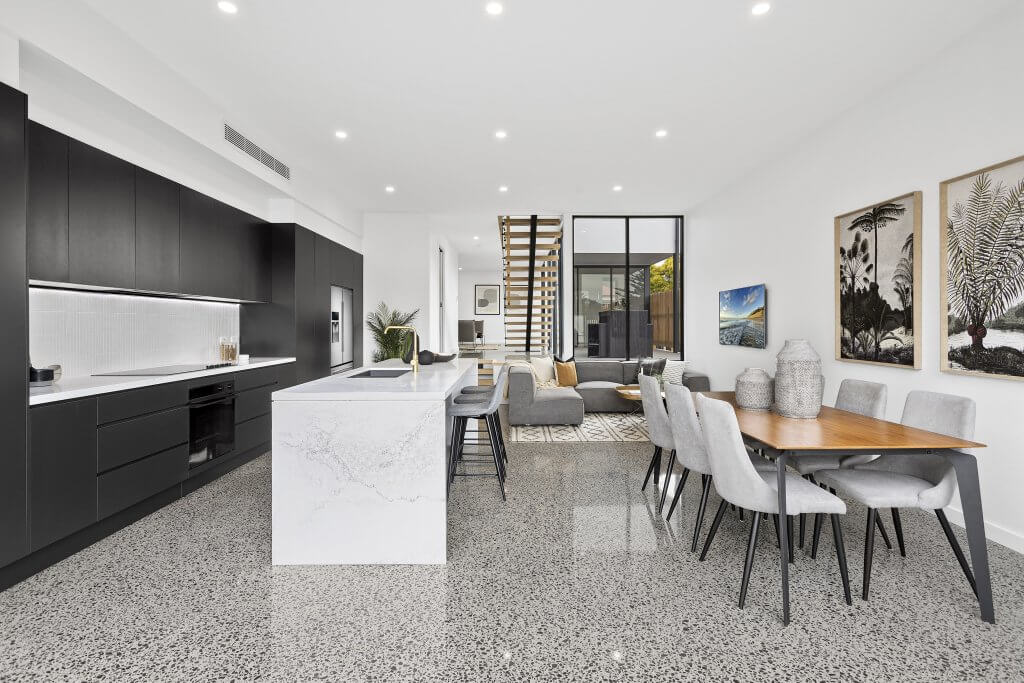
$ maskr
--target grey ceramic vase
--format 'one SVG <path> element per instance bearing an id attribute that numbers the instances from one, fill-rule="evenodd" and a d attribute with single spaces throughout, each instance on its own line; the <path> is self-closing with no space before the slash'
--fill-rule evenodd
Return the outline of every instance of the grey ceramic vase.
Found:
<path id="1" fill-rule="evenodd" d="M 777 369 L 775 379 L 775 411 L 784 417 L 808 419 L 816 418 L 820 412 L 823 394 L 824 381 L 821 370 L 821 360 L 807 340 L 787 340 L 784 346 L 777 356 Z"/>
<path id="2" fill-rule="evenodd" d="M 769 411 L 774 403 L 774 381 L 765 370 L 758 368 L 748 368 L 736 378 L 736 403 L 742 409 L 756 411 Z"/>

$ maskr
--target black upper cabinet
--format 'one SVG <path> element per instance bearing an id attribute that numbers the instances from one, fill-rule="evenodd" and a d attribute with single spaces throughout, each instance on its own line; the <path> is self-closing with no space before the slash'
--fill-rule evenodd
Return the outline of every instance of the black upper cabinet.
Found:
<path id="1" fill-rule="evenodd" d="M 316 343 L 313 360 L 314 366 L 321 376 L 327 376 L 330 372 L 330 342 L 331 336 L 330 325 L 331 297 L 333 254 L 332 250 L 333 242 L 325 237 L 317 234 L 315 250 L 315 287 L 313 291 L 316 312 L 314 330 Z"/>
<path id="2" fill-rule="evenodd" d="M 91 524 L 97 520 L 97 490 L 96 485 L 97 463 L 96 398 L 33 407 L 30 411 L 30 468 L 29 484 L 31 548 L 34 552 Z"/>
<path id="3" fill-rule="evenodd" d="M 323 343 L 327 348 L 327 367 L 319 367 L 322 353 L 317 350 L 319 344 L 316 335 L 316 320 L 318 315 L 329 316 L 329 306 L 322 311 L 317 308 L 316 292 L 315 259 L 316 241 L 314 233 L 304 228 L 295 227 L 295 255 L 294 268 L 295 290 L 295 347 L 297 360 L 296 367 L 296 382 L 303 383 L 322 377 L 329 373 L 329 344 Z"/>
<path id="4" fill-rule="evenodd" d="M 225 205 L 196 191 L 182 187 L 180 194 L 180 281 L 182 292 L 190 294 L 235 299 L 241 298 L 240 260 L 238 256 L 239 245 L 233 240 L 236 233 Z"/>
<path id="5" fill-rule="evenodd" d="M 70 282 L 131 289 L 135 287 L 135 170 L 132 164 L 72 139 L 69 146 L 69 183 L 68 206 L 69 270 Z"/>
<path id="6" fill-rule="evenodd" d="M 271 231 L 268 224 L 248 214 L 244 214 L 243 231 L 240 244 L 244 245 L 242 272 L 242 298 L 251 301 L 270 302 L 272 297 Z"/>
<path id="7" fill-rule="evenodd" d="M 135 227 L 136 250 L 135 255 L 137 289 L 149 291 L 175 293 L 180 291 L 179 266 L 179 184 L 140 168 L 135 168 L 135 182 L 136 204 Z"/>
<path id="8" fill-rule="evenodd" d="M 68 164 L 69 140 L 67 136 L 34 122 L 28 122 L 28 178 L 27 211 L 28 241 L 28 274 L 30 279 L 58 282 L 69 282 L 68 224 Z"/>
<path id="9" fill-rule="evenodd" d="M 0 213 L 0 317 L 4 321 L 0 328 L 0 405 L 0 431 L 3 435 L 3 448 L 0 452 L 0 567 L 28 554 L 29 549 L 27 498 L 25 485 L 27 473 L 26 439 L 28 399 L 27 375 L 28 337 L 26 270 L 26 120 L 27 103 L 25 94 L 0 83 Z"/>

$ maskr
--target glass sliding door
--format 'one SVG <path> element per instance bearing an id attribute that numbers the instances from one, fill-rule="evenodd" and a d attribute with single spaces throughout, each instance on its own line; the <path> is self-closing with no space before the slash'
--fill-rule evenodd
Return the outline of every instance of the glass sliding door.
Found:
<path id="1" fill-rule="evenodd" d="M 590 219 L 574 219 L 574 316 L 574 356 L 583 357 L 625 358 L 627 354 L 625 332 L 627 304 L 625 218 L 594 218 Z"/>
<path id="2" fill-rule="evenodd" d="M 663 357 L 680 358 L 682 351 L 681 306 L 681 282 L 682 218 L 674 216 L 662 217 L 590 217 L 578 216 L 574 218 L 573 299 L 574 354 L 579 357 L 624 358 Z"/>

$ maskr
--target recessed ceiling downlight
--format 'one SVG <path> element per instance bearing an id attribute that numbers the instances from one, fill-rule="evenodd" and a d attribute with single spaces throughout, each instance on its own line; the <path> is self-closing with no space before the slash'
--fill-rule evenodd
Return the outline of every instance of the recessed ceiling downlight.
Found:
<path id="1" fill-rule="evenodd" d="M 505 193 L 509 190 L 508 186 L 502 185 L 503 186 L 499 186 L 498 191 L 501 193 Z"/>
<path id="2" fill-rule="evenodd" d="M 768 13 L 771 8 L 771 4 L 768 2 L 757 2 L 752 6 L 751 11 L 752 15 L 756 16 L 760 16 Z"/>
<path id="3" fill-rule="evenodd" d="M 397 190 L 396 189 L 393 185 L 388 185 L 384 188 L 386 193 L 393 193 Z"/>
<path id="4" fill-rule="evenodd" d="M 227 14 L 237 14 L 238 8 L 236 4 L 227 0 L 222 0 L 217 3 L 217 7 L 223 12 Z"/>
<path id="5" fill-rule="evenodd" d="M 611 188 L 613 192 L 620 192 L 624 189 L 622 185 L 615 185 Z"/>
<path id="6" fill-rule="evenodd" d="M 502 129 L 495 131 L 495 135 L 494 133 L 496 139 L 503 140 L 507 138 L 507 131 L 506 131 Z"/>
<path id="7" fill-rule="evenodd" d="M 494 16 L 500 16 L 503 12 L 503 4 L 500 2 L 494 2 L 492 1 L 485 4 L 485 10 L 489 15 Z"/>
<path id="8" fill-rule="evenodd" d="M 663 138 L 667 137 L 668 133 L 669 132 L 665 129 L 657 129 L 654 134 L 656 138 Z"/>
<path id="9" fill-rule="evenodd" d="M 339 139 L 343 140 L 348 138 L 348 134 L 346 131 L 342 130 L 337 130 L 335 133 L 335 137 Z"/>

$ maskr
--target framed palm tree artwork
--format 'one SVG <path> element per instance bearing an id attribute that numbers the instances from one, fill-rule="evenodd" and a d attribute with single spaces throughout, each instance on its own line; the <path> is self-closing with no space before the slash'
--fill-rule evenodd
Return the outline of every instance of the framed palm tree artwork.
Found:
<path id="1" fill-rule="evenodd" d="M 838 216 L 834 219 L 835 241 L 835 356 L 838 360 L 912 369 L 920 369 L 921 353 L 920 335 L 921 327 L 921 230 L 922 192 L 913 192 Z"/>
<path id="2" fill-rule="evenodd" d="M 940 362 L 942 371 L 1024 379 L 1024 156 L 947 180 L 940 184 L 941 272 Z"/>

